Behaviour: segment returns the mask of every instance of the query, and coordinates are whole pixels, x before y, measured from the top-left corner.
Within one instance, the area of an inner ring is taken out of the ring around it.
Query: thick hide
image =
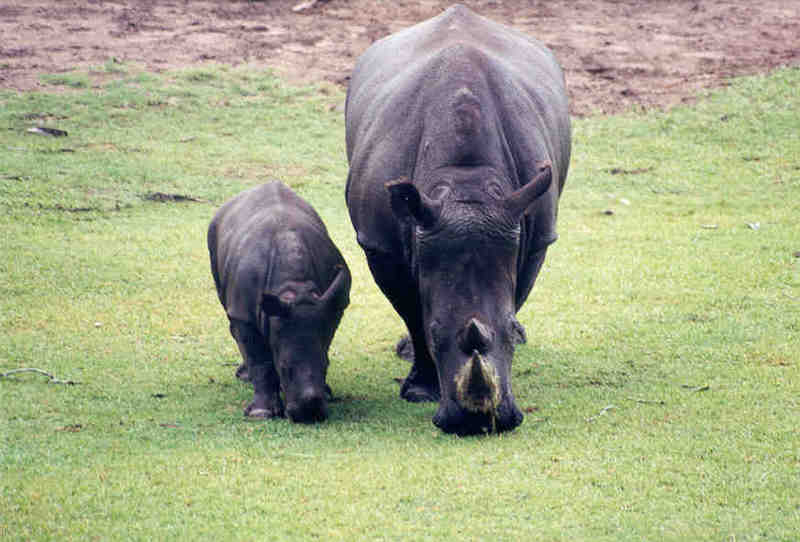
[[[557,203],[566,178],[570,155],[570,123],[563,74],[551,52],[538,41],[456,5],[438,16],[376,42],[358,60],[351,77],[346,104],[346,142],[350,169],[345,193],[350,216],[375,281],[406,323],[411,341],[401,349],[414,362],[400,392],[409,401],[438,400],[441,404],[433,422],[445,431],[463,434],[512,429],[521,423],[522,414],[515,405],[509,376],[515,344],[524,340],[525,332],[514,316],[531,291],[549,245],[556,240]]]

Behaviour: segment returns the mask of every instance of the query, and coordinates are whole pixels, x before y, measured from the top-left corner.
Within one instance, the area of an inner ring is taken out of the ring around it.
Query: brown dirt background
[[[39,75],[100,66],[112,59],[156,71],[209,63],[270,68],[290,82],[300,84],[326,81],[345,86],[356,58],[376,39],[437,14],[451,3],[442,1],[318,0],[307,9],[295,10],[302,0],[22,0],[0,2],[0,87],[24,91],[41,87]],[[757,2],[720,0],[476,0],[463,2],[478,13],[514,27],[544,42],[554,51],[565,70],[574,115],[617,112],[637,108],[667,107],[689,101],[703,88],[723,86],[730,77],[767,71],[780,66],[800,65],[800,0],[761,0]]]

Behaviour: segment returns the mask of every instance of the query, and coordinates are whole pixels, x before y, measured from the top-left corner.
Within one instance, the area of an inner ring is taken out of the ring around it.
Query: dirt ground
[[[23,90],[40,87],[39,74],[100,66],[112,59],[156,71],[211,62],[235,65],[244,63],[271,68],[293,83],[327,81],[345,86],[356,58],[376,39],[437,14],[452,2],[433,0],[309,0],[274,0],[0,0],[0,87]],[[732,76],[762,72],[782,65],[800,65],[800,2],[791,0],[502,0],[466,0],[462,2],[487,17],[513,26],[546,43],[555,53],[565,70],[574,114],[609,113],[637,107],[666,107],[689,100],[699,89],[723,85]]]

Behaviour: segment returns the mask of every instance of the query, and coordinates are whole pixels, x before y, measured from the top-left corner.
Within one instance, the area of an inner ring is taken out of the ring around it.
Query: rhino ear
[[[324,305],[333,302],[338,302],[340,306],[338,308],[345,309],[349,304],[349,294],[351,283],[351,277],[348,268],[344,265],[338,265],[338,273],[326,291],[321,297],[320,300]]]
[[[425,228],[431,228],[438,218],[441,208],[441,204],[437,201],[431,199],[419,192],[412,182],[405,178],[396,180],[385,183],[385,188],[389,191],[392,210],[397,217],[401,219],[406,218],[411,218]]]
[[[291,309],[292,299],[283,299],[276,295],[269,292],[262,293],[261,308],[266,316],[275,316],[284,317],[289,315]]]
[[[517,344],[523,344],[527,342],[527,337],[526,332],[524,327],[516,318],[512,316],[511,321],[511,325],[512,337],[516,345]]]
[[[519,219],[527,212],[533,203],[549,189],[552,182],[552,167],[550,161],[544,161],[537,166],[539,170],[537,174],[531,181],[521,188],[511,194],[506,198],[505,203],[506,209],[514,216]]]

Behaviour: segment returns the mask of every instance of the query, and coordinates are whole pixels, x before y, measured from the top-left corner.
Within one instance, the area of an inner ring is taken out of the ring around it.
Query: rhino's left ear
[[[261,308],[266,316],[274,316],[283,317],[288,316],[291,310],[291,300],[286,299],[282,299],[278,296],[269,292],[264,292],[262,295],[261,304]]]
[[[438,218],[441,208],[441,203],[431,199],[419,192],[414,184],[406,178],[400,179],[388,182],[384,185],[390,194],[391,207],[395,215],[399,218],[412,218],[418,223],[426,228],[431,228]]]
[[[505,207],[515,218],[519,219],[526,213],[533,203],[549,189],[552,182],[552,168],[550,160],[540,163],[538,167],[539,171],[535,177],[526,185],[509,195],[505,201]]]

